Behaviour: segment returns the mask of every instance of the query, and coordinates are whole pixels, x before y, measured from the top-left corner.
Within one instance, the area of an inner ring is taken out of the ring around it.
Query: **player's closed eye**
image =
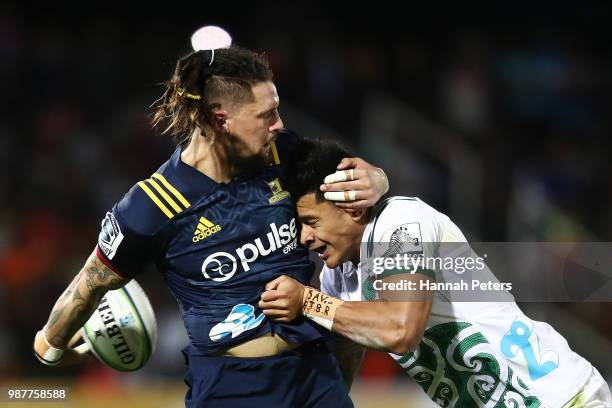
[[[309,219],[303,222],[304,225],[307,225],[311,227],[317,226],[318,224],[319,219],[318,218],[316,219]]]

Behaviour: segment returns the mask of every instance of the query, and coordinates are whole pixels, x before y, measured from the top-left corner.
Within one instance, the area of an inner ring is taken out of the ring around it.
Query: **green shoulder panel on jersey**
[[[137,183],[137,184],[148,197],[168,219],[173,219],[172,218],[191,206],[191,205],[181,193],[162,175],[158,173],[154,173],[151,178]]]

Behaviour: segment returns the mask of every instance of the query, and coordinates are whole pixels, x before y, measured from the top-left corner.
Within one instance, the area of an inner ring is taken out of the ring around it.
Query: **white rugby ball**
[[[157,336],[157,326],[155,316],[151,305],[145,293],[141,287],[135,280],[131,280],[128,284],[117,290],[108,291],[90,318],[82,328],[81,331],[86,347],[103,363],[114,369],[122,371],[133,371],[143,367],[150,357],[155,348]]]

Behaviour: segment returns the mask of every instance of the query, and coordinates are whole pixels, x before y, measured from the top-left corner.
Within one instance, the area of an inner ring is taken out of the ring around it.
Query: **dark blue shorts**
[[[275,407],[299,408],[314,407],[331,407],[336,408],[353,407],[336,360],[332,354],[323,344],[314,343],[275,356],[252,358],[201,356],[183,351],[188,365],[185,381],[189,388],[185,398],[185,405],[190,408],[203,407]]]

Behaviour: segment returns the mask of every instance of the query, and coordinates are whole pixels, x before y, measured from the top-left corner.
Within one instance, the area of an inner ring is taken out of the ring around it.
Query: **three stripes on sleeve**
[[[150,179],[138,182],[138,185],[149,197],[170,220],[184,210],[190,207],[190,204],[181,193],[177,190],[167,181],[165,177],[158,173],[154,173]]]

